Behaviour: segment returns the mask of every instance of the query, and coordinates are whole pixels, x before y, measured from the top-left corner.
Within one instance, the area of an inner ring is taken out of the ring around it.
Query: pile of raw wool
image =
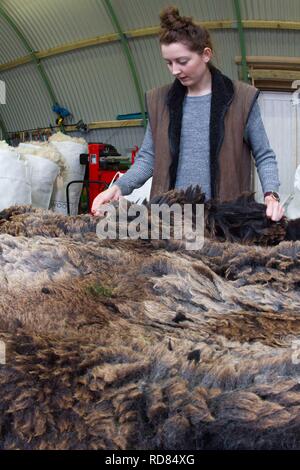
[[[212,202],[206,206],[206,232],[214,239],[206,239],[202,250],[186,251],[184,246],[171,241],[125,240],[99,240],[94,232],[99,219],[86,215],[72,217],[28,207],[14,207],[0,213],[0,339],[3,351],[0,367],[0,449],[300,449],[300,241],[287,241],[288,223],[273,224],[265,219],[261,207],[247,198],[237,202],[237,206],[222,206]],[[245,213],[256,210],[256,219],[239,231],[235,222],[234,207]],[[172,192],[159,200],[184,202],[184,195]]]

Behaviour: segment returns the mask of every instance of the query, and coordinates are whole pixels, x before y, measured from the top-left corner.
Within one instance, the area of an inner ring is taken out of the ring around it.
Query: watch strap
[[[268,196],[270,196],[275,200],[278,202],[280,202],[280,197],[278,193],[273,191],[269,191],[265,193],[264,194],[264,198]]]

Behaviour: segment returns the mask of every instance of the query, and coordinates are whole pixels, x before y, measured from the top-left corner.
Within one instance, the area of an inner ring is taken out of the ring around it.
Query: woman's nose
[[[171,73],[175,76],[179,75],[180,73],[181,72],[179,67],[177,66],[179,65],[174,64],[176,65],[171,66]]]

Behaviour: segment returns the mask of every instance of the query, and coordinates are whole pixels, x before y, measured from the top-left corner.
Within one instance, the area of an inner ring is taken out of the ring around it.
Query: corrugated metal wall
[[[123,114],[137,111],[139,107],[128,66],[119,44],[115,43],[76,51],[48,59],[44,61],[46,71],[58,95],[59,102],[71,109],[76,121],[80,117],[86,122],[115,119],[117,114]]]
[[[7,129],[13,131],[19,129],[29,129],[48,125],[53,119],[53,114],[51,110],[51,101],[46,93],[41,79],[34,65],[30,63],[12,70],[7,71],[0,74],[0,79],[6,82],[6,105],[1,107],[1,115],[6,125]]]
[[[296,21],[300,21],[300,5],[298,0],[245,0],[240,2],[241,6],[241,13],[243,18],[249,20],[264,20],[277,20]]]
[[[12,32],[10,27],[0,16],[0,64],[9,62],[19,57],[26,55],[26,49],[15,39],[17,38],[12,38]]]
[[[137,145],[139,148],[143,140],[144,132],[143,127],[125,127],[123,128],[101,129],[91,131],[87,134],[77,133],[71,133],[70,135],[79,137],[83,137],[89,142],[102,142],[109,143],[115,146],[122,155],[128,155],[133,148]]]
[[[35,50],[43,50],[63,44],[113,32],[113,29],[104,7],[101,1],[93,0],[24,0],[3,0],[1,3],[5,9],[13,18],[16,24],[22,31]],[[10,33],[10,37],[16,41]]]
[[[125,30],[141,28],[149,26],[155,26],[159,24],[159,12],[166,6],[172,4],[176,5],[182,14],[192,16],[198,21],[205,21],[225,19],[231,19],[234,17],[233,4],[232,0],[177,0],[173,1],[159,0],[112,0],[112,4],[115,9],[122,20],[122,25]]]
[[[49,58],[42,61],[59,102],[72,111],[74,123],[81,119],[85,122],[116,119],[116,115],[139,112],[139,103],[131,74],[120,43],[116,42],[91,47]],[[43,0],[3,0],[2,4],[29,41],[34,50],[43,50],[67,43],[112,33],[114,29],[102,1],[97,0]],[[0,108],[1,117],[9,131],[54,125],[56,115],[52,113],[50,99],[35,66],[31,63],[0,73],[0,78],[7,83],[7,105]],[[192,15],[197,21],[236,20],[232,0],[179,0],[172,2],[164,0],[110,0],[124,31],[159,25],[159,11],[169,3],[175,3],[183,14]],[[141,80],[143,91],[168,82],[171,78],[161,58],[157,38],[149,36],[129,40],[130,45]],[[260,30],[245,30],[247,55],[273,55],[300,56],[300,31],[270,31]],[[300,0],[241,0],[242,19],[279,20],[300,21]],[[237,29],[212,30],[212,37],[215,49],[215,64],[232,78],[237,78],[239,73],[233,58],[241,53]],[[0,63],[5,63],[28,54],[13,30],[0,17]],[[120,144],[125,147],[132,145],[132,128],[120,130]],[[143,129],[136,129],[134,138],[141,137]],[[99,136],[107,132],[99,130]],[[128,134],[128,145],[125,141]]]
[[[260,55],[283,56],[291,56],[300,57],[300,32],[291,30],[287,31],[283,31],[271,30],[267,31],[263,30],[249,30],[245,32],[247,55]],[[299,3],[299,9],[300,7],[300,1]]]

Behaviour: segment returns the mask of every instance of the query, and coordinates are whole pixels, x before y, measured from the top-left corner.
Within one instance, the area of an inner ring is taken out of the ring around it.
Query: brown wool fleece
[[[97,220],[89,216],[67,217],[49,212],[27,208],[11,208],[0,215],[0,339],[6,346],[6,364],[0,364],[0,413],[2,449],[157,449],[300,449],[300,392],[297,347],[300,341],[300,324],[298,316],[300,305],[299,282],[300,241],[285,241],[275,246],[259,246],[255,244],[221,242],[228,219],[228,208],[211,202],[209,206],[217,216],[206,227],[215,239],[207,239],[201,251],[188,251],[173,241],[100,241],[94,233]],[[251,243],[260,239],[273,241],[272,224],[266,228],[259,210]],[[177,195],[173,192],[160,198],[174,202]],[[260,209],[246,198],[250,211]],[[176,200],[184,204],[184,193],[179,193]],[[239,211],[240,201],[230,208]],[[233,230],[227,225],[229,239]]]

